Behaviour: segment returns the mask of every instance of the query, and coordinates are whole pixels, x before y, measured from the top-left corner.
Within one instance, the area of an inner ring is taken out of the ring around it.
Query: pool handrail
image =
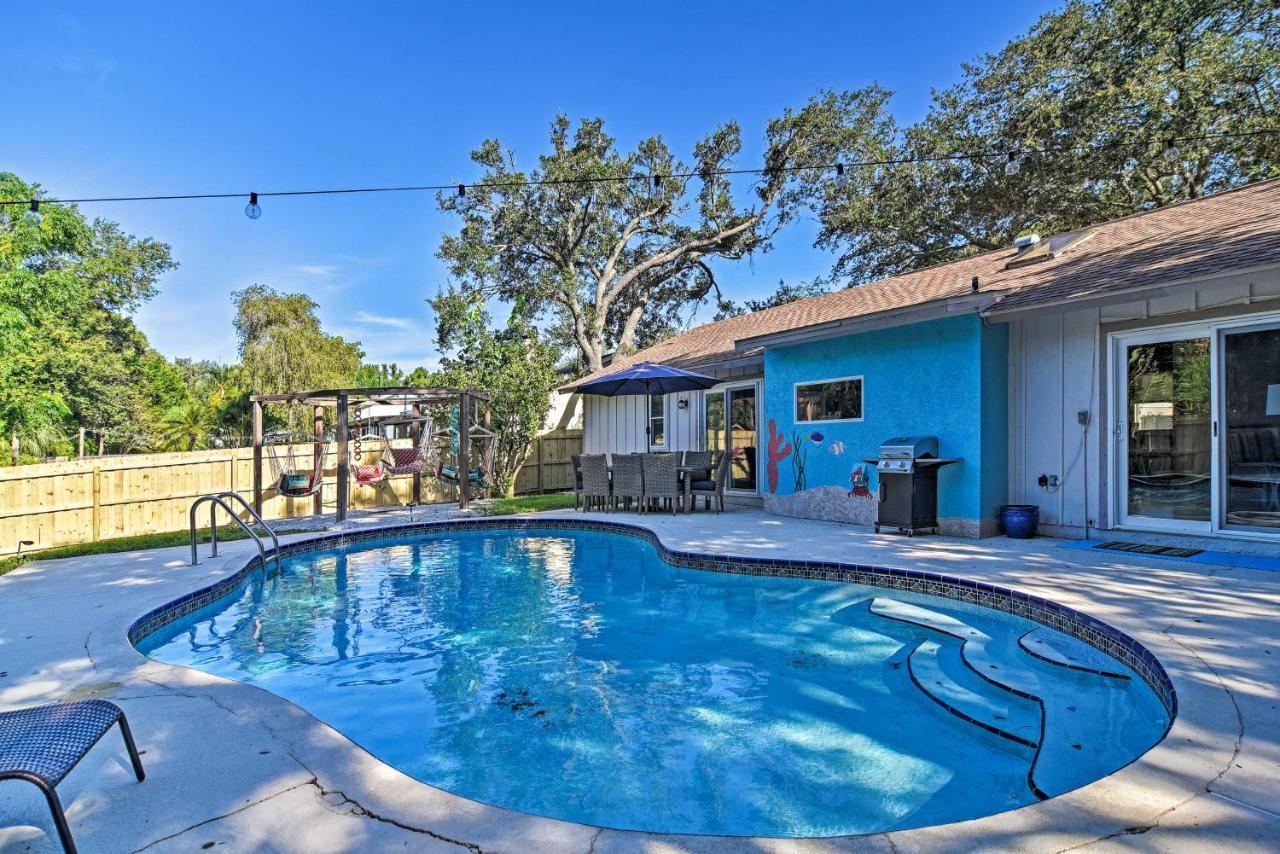
[[[255,543],[259,552],[260,562],[264,569],[267,561],[262,537],[247,523],[240,517],[226,499],[232,499],[240,505],[256,524],[261,526],[271,538],[273,543],[273,555],[278,569],[280,545],[276,534],[244,498],[237,493],[231,491],[201,496],[190,507],[190,531],[191,565],[198,565],[196,512],[204,502],[210,502],[210,540],[211,546],[210,557],[216,557],[218,542],[216,518],[217,508],[222,507],[236,524],[240,526]]]

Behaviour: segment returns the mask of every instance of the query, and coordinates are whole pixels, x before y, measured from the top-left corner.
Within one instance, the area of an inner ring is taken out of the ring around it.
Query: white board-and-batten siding
[[[1109,459],[1111,451],[1107,406],[1107,384],[1110,356],[1106,351],[1108,332],[1280,309],[1280,271],[1272,269],[1205,282],[1143,299],[1072,310],[1047,311],[1010,322],[1009,367],[1009,503],[1038,505],[1046,533],[1081,538],[1088,531],[1110,527],[1106,503],[1112,484]],[[1058,476],[1061,485],[1055,490],[1045,490],[1038,482],[1041,475]],[[1088,411],[1088,426],[1080,426],[1078,412]]]
[[[583,453],[639,453],[651,450],[646,443],[646,427],[648,423],[648,398],[638,395],[628,395],[613,397],[583,395]],[[666,444],[660,449],[674,451],[701,450],[705,441],[702,428],[703,393],[699,391],[665,394],[666,426]],[[689,401],[687,407],[680,408],[678,402],[682,399]]]

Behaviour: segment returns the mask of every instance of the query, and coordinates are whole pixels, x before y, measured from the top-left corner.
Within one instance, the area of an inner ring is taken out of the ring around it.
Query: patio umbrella
[[[644,362],[576,386],[575,390],[584,394],[606,396],[645,395],[676,393],[684,391],[705,390],[720,382],[715,378],[663,365]],[[646,437],[651,433],[646,419]]]

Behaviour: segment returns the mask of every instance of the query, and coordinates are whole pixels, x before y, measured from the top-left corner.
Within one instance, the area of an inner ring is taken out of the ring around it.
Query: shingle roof
[[[1280,179],[1271,179],[1219,194],[1129,216],[1083,229],[1090,238],[1055,259],[1009,270],[1003,268],[1014,254],[1013,248],[996,250],[883,280],[701,326],[633,354],[616,358],[611,365],[580,380],[590,379],[642,361],[670,364],[689,369],[708,368],[722,362],[744,359],[758,353],[760,348],[735,349],[739,341],[971,294],[971,278],[978,276],[981,291],[1007,291],[991,310],[994,314],[1150,287],[1280,261]]]

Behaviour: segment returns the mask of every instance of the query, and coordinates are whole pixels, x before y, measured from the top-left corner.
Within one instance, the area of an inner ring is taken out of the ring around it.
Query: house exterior
[[[866,523],[876,514],[874,457],[882,440],[899,435],[936,435],[943,456],[963,459],[939,472],[939,516],[943,532],[974,536],[995,534],[998,507],[1014,502],[1040,506],[1042,530],[1059,536],[1192,535],[1280,544],[1280,183],[1277,179],[775,308],[702,326],[635,354],[619,358],[592,378],[644,360],[715,375],[722,383],[710,391],[641,398],[583,397],[584,452],[730,449],[732,489],[779,514]]]

